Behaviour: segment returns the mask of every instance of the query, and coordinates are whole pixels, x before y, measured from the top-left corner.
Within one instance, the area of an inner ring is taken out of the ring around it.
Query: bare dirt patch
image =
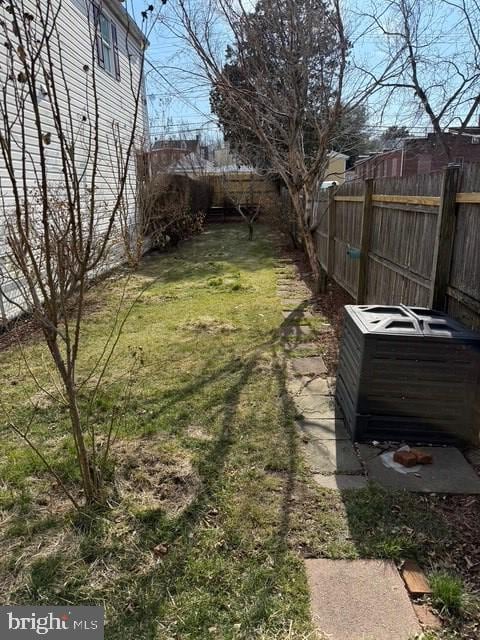
[[[219,319],[209,316],[203,316],[195,320],[190,321],[184,324],[183,327],[188,330],[201,333],[217,334],[218,333],[230,333],[238,330],[233,324],[219,320]]]
[[[200,479],[186,454],[182,453],[163,452],[161,445],[157,439],[146,438],[138,441],[123,441],[115,446],[114,454],[117,461],[116,468],[116,481],[121,497],[129,499],[141,508],[150,509],[162,509],[168,516],[177,516],[185,510],[194,500],[200,487]]]
[[[185,434],[190,438],[203,442],[207,442],[213,440],[212,436],[205,431],[201,426],[192,424],[187,427]]]

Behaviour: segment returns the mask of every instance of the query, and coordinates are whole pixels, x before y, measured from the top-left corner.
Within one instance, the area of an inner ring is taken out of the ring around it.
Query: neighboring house
[[[450,162],[462,165],[466,162],[480,162],[480,128],[476,127],[468,129],[461,134],[456,133],[454,128],[443,134],[443,142],[439,140],[437,135],[432,133],[420,138],[406,138],[399,141],[398,148],[373,154],[359,159],[354,165],[355,178],[359,179],[372,178],[408,176],[427,173],[440,170]],[[444,143],[449,148],[449,158],[445,152]]]
[[[178,173],[191,175],[191,177],[200,177],[214,171],[215,167],[211,162],[200,155],[195,153],[191,153],[182,157],[168,168],[169,173]]]
[[[323,182],[334,182],[338,184],[343,184],[345,181],[345,176],[347,168],[347,161],[349,156],[339,152],[331,151],[329,154],[329,161],[325,177]]]
[[[177,165],[180,170],[183,165],[201,165],[203,160],[208,160],[208,147],[201,144],[201,137],[199,133],[194,139],[171,138],[155,140],[149,153],[151,171],[152,175],[173,171]]]
[[[142,52],[148,44],[140,30],[118,0],[105,0],[97,3],[90,0],[48,0],[48,5],[52,11],[58,10],[58,35],[53,35],[57,87],[59,98],[60,116],[67,121],[75,139],[75,153],[77,169],[87,177],[91,174],[92,152],[95,139],[92,133],[98,134],[98,178],[95,190],[98,211],[108,211],[108,204],[117,199],[116,181],[118,174],[117,149],[130,139],[135,100],[131,86],[141,86],[141,68]],[[37,97],[42,123],[51,140],[45,152],[49,188],[61,190],[62,185],[62,167],[59,144],[53,123],[51,106],[46,91]],[[14,178],[32,185],[32,201],[38,188],[35,175],[40,163],[37,129],[25,127],[26,137],[23,145],[20,138],[12,151],[18,158],[18,169]],[[6,244],[4,216],[9,216],[14,204],[11,185],[2,156],[0,154],[0,185],[2,196],[0,211],[0,268],[3,278],[0,283],[9,297],[20,296],[18,283],[10,279],[6,286],[5,261]],[[134,156],[130,165],[123,208],[127,222],[133,224],[135,219],[136,193],[136,165]],[[142,86],[135,147],[140,147],[148,135],[145,93]],[[18,314],[18,309],[0,296],[0,323]],[[6,48],[2,46],[0,54],[0,81],[2,86],[9,87],[4,71],[7,59]],[[96,79],[98,107],[98,128],[94,126],[95,118],[92,84],[93,72]],[[11,19],[7,2],[0,7],[0,18],[10,25]],[[36,0],[25,0],[21,8],[36,15]],[[15,99],[9,94],[8,110],[16,110]],[[31,102],[27,104],[27,118],[33,113]],[[96,22],[98,26],[96,41],[94,39]]]
[[[213,161],[216,167],[218,167],[220,171],[236,171],[235,167],[244,167],[245,170],[252,171],[252,168],[246,168],[235,153],[231,149],[228,141],[224,141],[222,145],[213,150]]]

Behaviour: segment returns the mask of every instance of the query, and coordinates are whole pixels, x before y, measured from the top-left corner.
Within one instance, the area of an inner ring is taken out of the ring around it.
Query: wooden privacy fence
[[[265,208],[277,204],[279,199],[279,191],[275,184],[267,178],[253,172],[225,172],[227,173],[210,174],[207,179],[212,188],[213,194],[212,207],[229,207],[233,203],[238,205],[251,206],[259,205]]]
[[[401,304],[427,306],[446,311],[471,327],[480,328],[480,165],[472,164],[464,167],[450,166],[441,172],[401,178],[372,179],[348,182],[340,187],[318,192],[314,210],[314,222],[318,259],[326,274],[348,291],[359,304]]]

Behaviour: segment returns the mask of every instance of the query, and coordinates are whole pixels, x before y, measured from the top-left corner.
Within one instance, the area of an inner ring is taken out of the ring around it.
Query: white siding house
[[[60,111],[71,137],[76,168],[83,174],[86,192],[92,172],[92,159],[97,148],[97,179],[95,187],[99,232],[118,192],[119,159],[125,155],[134,120],[136,87],[141,87],[134,146],[128,172],[127,188],[122,209],[133,226],[135,215],[137,179],[136,174],[136,153],[147,138],[146,102],[142,74],[142,58],[147,42],[140,29],[127,14],[119,0],[12,0],[10,6],[8,1],[0,5],[0,19],[4,30],[12,30],[11,5],[18,11],[31,12],[40,38],[42,30],[37,19],[40,1],[46,13],[58,11],[56,34],[52,36],[52,51]],[[0,325],[21,312],[9,299],[21,299],[21,285],[8,272],[6,219],[13,214],[15,203],[12,188],[12,180],[2,154],[0,156],[0,293]],[[26,102],[23,128],[13,121],[11,150],[15,169],[14,178],[31,189],[32,202],[38,194],[40,157],[38,135],[31,106]],[[63,182],[61,150],[53,121],[51,102],[46,89],[37,94],[43,129],[49,140],[45,150],[49,189],[61,191]],[[11,117],[19,112],[19,105],[8,79],[8,48],[0,41],[0,100]],[[0,116],[0,135],[4,135],[5,124]]]

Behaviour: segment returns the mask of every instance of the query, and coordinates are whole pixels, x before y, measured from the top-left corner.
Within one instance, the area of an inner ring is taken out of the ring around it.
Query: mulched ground
[[[8,324],[6,328],[0,329],[0,352],[5,351],[14,346],[20,344],[24,345],[40,336],[40,327],[32,318],[26,317],[24,318],[20,318]]]

